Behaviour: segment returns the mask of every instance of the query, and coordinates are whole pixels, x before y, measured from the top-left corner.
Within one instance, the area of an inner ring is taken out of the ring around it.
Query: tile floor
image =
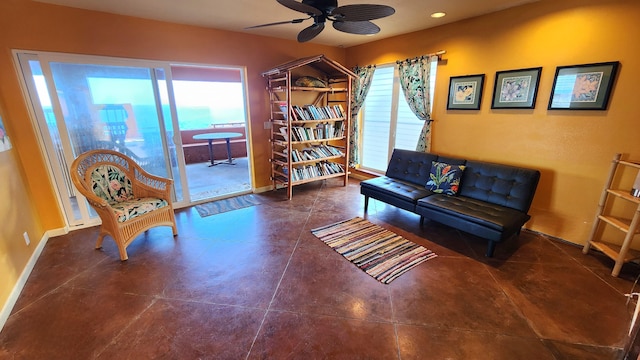
[[[93,250],[97,228],[84,229],[49,240],[0,335],[0,358],[25,359],[495,359],[618,359],[624,346],[633,303],[628,305],[623,294],[630,291],[640,269],[626,264],[621,278],[610,278],[611,262],[597,254],[583,255],[579,248],[525,230],[518,239],[497,248],[495,259],[484,258],[485,242],[473,236],[427,221],[421,229],[418,216],[372,200],[367,219],[435,251],[439,256],[416,267],[388,285],[380,284],[311,235],[309,229],[364,214],[358,182],[354,180],[345,188],[337,181],[317,182],[295,188],[293,201],[284,200],[284,191],[259,194],[263,204],[203,218],[192,208],[177,210],[179,235],[173,239],[170,228],[156,228],[141,236],[129,248],[129,260],[121,263],[113,241],[106,241],[103,250]]]
[[[193,202],[197,201],[224,196],[233,193],[250,191],[252,187],[248,159],[247,157],[233,159],[235,165],[221,164],[211,167],[209,162],[186,164],[186,173],[190,190],[190,195]]]

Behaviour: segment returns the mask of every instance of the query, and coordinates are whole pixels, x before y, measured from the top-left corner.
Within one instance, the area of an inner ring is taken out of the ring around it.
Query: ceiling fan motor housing
[[[338,6],[337,1],[338,0],[302,0],[303,4],[311,6],[318,9],[322,11],[324,15],[329,14]]]
[[[337,6],[337,0],[331,1],[333,0],[302,0],[303,4],[311,6],[321,11],[323,13],[319,15],[311,13],[307,14],[314,17],[314,24],[325,23],[329,15]]]

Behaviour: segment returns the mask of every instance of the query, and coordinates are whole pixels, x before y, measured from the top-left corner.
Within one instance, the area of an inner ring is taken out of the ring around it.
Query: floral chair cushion
[[[452,165],[435,161],[433,161],[430,173],[430,178],[426,184],[426,188],[435,193],[441,193],[449,195],[455,195],[459,189],[460,181],[465,165]]]
[[[94,170],[91,174],[93,192],[99,197],[110,203],[115,203],[130,200],[133,198],[133,193],[131,180],[118,167],[111,165],[101,165]]]
[[[112,209],[116,215],[119,222],[124,222],[133,218],[140,216],[157,209],[167,206],[168,204],[167,200],[156,198],[134,198],[129,200],[111,204]]]

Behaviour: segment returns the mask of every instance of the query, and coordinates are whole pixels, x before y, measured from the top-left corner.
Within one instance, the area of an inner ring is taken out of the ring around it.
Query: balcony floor
[[[189,164],[186,167],[187,175],[192,201],[198,201],[210,198],[222,197],[229,194],[247,191],[251,190],[251,180],[248,162],[248,157],[234,159],[235,166],[223,163],[215,166],[209,166],[209,162]]]

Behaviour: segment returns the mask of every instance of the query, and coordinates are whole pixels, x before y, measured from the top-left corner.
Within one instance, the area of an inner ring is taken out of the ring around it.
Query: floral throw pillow
[[[427,189],[435,193],[440,193],[450,195],[455,195],[459,189],[460,181],[465,165],[452,165],[435,161],[433,161],[430,173],[430,178],[425,185]]]
[[[125,173],[121,172],[119,168],[111,165],[103,165],[98,167],[92,172],[91,176],[93,191],[96,195],[106,200],[110,203],[116,203],[129,200],[133,198],[132,183]]]

